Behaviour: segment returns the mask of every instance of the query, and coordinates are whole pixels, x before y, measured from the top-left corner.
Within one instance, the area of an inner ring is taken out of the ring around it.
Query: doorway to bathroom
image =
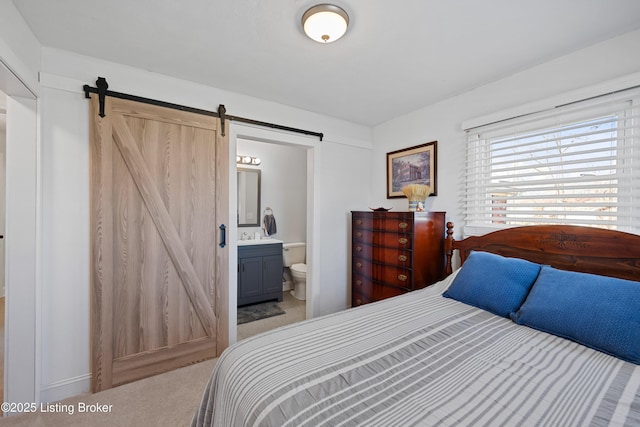
[[[229,144],[231,158],[229,164],[236,164],[236,153],[260,158],[261,169],[265,169],[273,156],[273,165],[279,164],[284,171],[277,174],[260,173],[267,184],[278,176],[283,176],[288,181],[276,190],[275,194],[295,191],[306,194],[292,205],[305,207],[303,211],[298,210],[294,215],[287,214],[288,210],[281,211],[279,205],[261,205],[260,215],[265,207],[272,208],[280,236],[279,240],[299,237],[285,234],[285,230],[289,230],[290,222],[305,227],[304,239],[300,241],[306,241],[306,299],[300,310],[305,313],[304,317],[300,315],[299,320],[313,318],[317,310],[316,303],[319,293],[320,242],[319,238],[320,214],[320,180],[322,143],[316,136],[309,136],[231,121],[230,127]],[[238,242],[229,238],[229,334],[230,341],[238,335],[237,314],[238,295],[237,290]],[[230,168],[229,187],[230,218],[235,218],[237,214],[237,168]],[[234,220],[228,227],[228,235],[241,238],[243,231]],[[238,141],[262,143],[257,149],[263,150],[254,154],[242,150],[250,148],[241,142],[238,150]],[[297,186],[292,185],[293,169],[298,169],[304,176],[299,177]],[[265,195],[264,199],[274,200],[269,195]],[[264,157],[259,157],[264,150]],[[290,152],[286,148],[296,150]]]
[[[244,180],[239,178],[237,183],[238,211],[246,216],[244,204],[248,204],[246,196],[251,195],[253,200],[257,197],[257,222],[252,215],[249,225],[239,220],[238,240],[269,239],[289,243],[307,243],[307,212],[308,188],[307,147],[303,146],[238,138],[236,148],[238,169],[244,171],[259,171],[258,187],[254,188],[255,184],[250,188]],[[264,302],[248,307],[239,308],[238,314],[237,339],[240,340],[274,328],[301,321],[306,319],[306,292],[297,281],[297,294],[290,269],[285,263],[282,274],[283,301]],[[296,261],[306,263],[306,258]]]

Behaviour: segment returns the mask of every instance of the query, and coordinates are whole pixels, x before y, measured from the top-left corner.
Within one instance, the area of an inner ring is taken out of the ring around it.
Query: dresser
[[[352,211],[352,307],[407,293],[414,290],[423,288],[443,279],[445,263],[444,243],[445,227],[445,212],[392,212]]]

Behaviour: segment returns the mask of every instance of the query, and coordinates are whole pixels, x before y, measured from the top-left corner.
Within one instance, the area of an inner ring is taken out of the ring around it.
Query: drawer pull
[[[408,227],[408,223],[404,222],[400,222],[402,223],[399,223],[399,228],[404,229],[406,229]]]
[[[403,281],[403,282],[407,280],[408,277],[405,275],[402,274],[398,275],[398,280]]]
[[[361,305],[362,303],[361,299],[357,298],[355,301],[356,306],[357,305]]]
[[[364,283],[360,280],[356,280],[356,285],[361,287],[363,284]]]
[[[357,237],[360,237],[358,238],[362,237],[362,232],[358,232],[356,233]]]
[[[407,256],[403,255],[399,255],[398,258],[398,260],[402,262],[406,262],[408,258]]]
[[[356,219],[356,224],[358,225],[362,225],[363,223],[363,221],[359,219],[357,221]]]
[[[359,262],[357,262],[356,265],[357,268],[362,268],[363,266],[363,264]]]
[[[355,250],[357,251],[355,252],[360,252],[362,251],[362,247],[358,246],[357,246]]]
[[[408,241],[408,239],[403,237],[401,238],[399,238],[398,242],[403,245],[407,243]]]

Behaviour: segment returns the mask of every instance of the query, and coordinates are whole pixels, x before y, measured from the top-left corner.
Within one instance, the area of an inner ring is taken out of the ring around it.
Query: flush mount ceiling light
[[[346,12],[341,8],[337,6],[329,4],[319,4],[308,9],[302,16],[302,25],[307,36],[316,41],[322,43],[330,43],[336,41],[345,34],[349,22],[349,18]]]

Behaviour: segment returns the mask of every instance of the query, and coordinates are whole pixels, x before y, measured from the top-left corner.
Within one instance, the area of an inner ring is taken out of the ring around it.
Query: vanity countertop
[[[248,240],[237,240],[238,246],[258,245],[273,244],[280,244],[284,243],[283,241],[275,239],[250,239]]]

